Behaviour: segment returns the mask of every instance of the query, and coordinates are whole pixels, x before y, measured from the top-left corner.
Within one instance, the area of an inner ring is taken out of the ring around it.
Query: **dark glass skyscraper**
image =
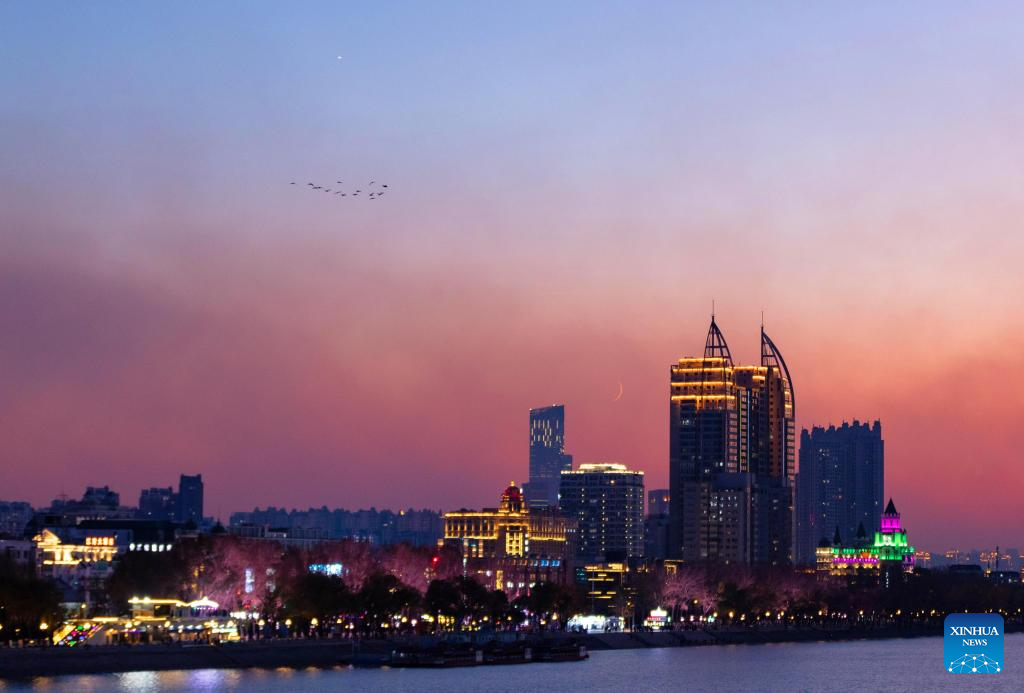
[[[192,476],[188,475],[181,475],[177,497],[177,504],[176,521],[184,524],[192,521],[198,526],[203,520],[203,483],[201,474]]]
[[[737,366],[713,316],[702,357],[681,358],[671,369],[670,398],[670,490],[669,555],[688,561],[714,560],[728,562],[784,564],[793,560],[793,487],[795,479],[795,403],[791,377],[778,349],[762,328],[760,366]]]
[[[815,562],[815,549],[822,538],[832,537],[837,530],[844,542],[852,542],[862,524],[869,536],[879,529],[884,499],[884,444],[879,420],[870,425],[855,420],[852,424],[845,422],[840,426],[818,427],[802,431],[799,451],[800,467],[797,485],[797,560],[809,564]]]
[[[524,486],[525,495],[528,506],[532,508],[557,508],[561,471],[572,469],[572,456],[564,453],[565,444],[564,405],[554,405],[547,407],[530,409],[529,481]]]

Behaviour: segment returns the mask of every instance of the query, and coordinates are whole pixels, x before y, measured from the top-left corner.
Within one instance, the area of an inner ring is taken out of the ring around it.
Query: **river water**
[[[538,664],[450,669],[350,669],[208,670],[132,673],[41,678],[28,682],[0,682],[0,692],[45,691],[56,693],[180,693],[195,691],[233,691],[249,693],[288,693],[294,691],[393,693],[450,693],[454,692],[521,693],[534,690],[609,693],[652,691],[909,691],[1024,691],[1024,633],[1006,636],[1006,665],[1002,674],[949,674],[943,667],[942,638],[861,641],[838,643],[807,643],[628,650],[593,652],[589,661],[577,663]]]

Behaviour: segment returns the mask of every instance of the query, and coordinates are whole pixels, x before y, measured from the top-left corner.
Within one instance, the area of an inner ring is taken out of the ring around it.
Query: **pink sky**
[[[173,26],[129,13],[116,18],[127,30],[110,37],[83,7],[43,21],[25,10],[5,9],[16,35],[0,56],[17,62],[0,115],[5,155],[0,163],[0,497],[42,502],[107,482],[134,504],[140,486],[175,484],[180,472],[204,474],[208,512],[222,517],[253,505],[447,508],[493,504],[504,485],[527,475],[527,409],[564,401],[569,450],[578,462],[613,459],[644,470],[650,489],[667,483],[668,368],[677,357],[701,353],[712,300],[735,357],[756,360],[760,311],[794,376],[800,426],[881,418],[886,438],[886,485],[918,546],[1021,546],[1023,474],[1017,437],[1024,401],[1022,93],[1015,22],[945,6],[927,14],[835,17],[787,11],[739,22],[709,9],[670,19],[624,9],[586,16],[554,11],[542,24],[472,7],[425,33],[419,11],[344,19],[209,16],[184,27],[188,50],[166,52],[181,36]],[[302,182],[388,180],[391,197],[352,204],[301,190]],[[29,40],[46,28],[60,50]]]

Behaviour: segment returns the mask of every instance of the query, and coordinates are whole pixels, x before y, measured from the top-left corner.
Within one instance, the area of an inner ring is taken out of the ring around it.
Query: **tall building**
[[[527,505],[532,508],[557,508],[559,503],[558,496],[561,471],[572,469],[572,456],[565,453],[565,416],[564,405],[554,405],[547,407],[530,409],[529,481],[523,486]]]
[[[713,561],[780,564],[791,562],[793,549],[793,488],[795,480],[795,403],[792,380],[781,354],[767,334],[761,329],[761,365],[736,365],[713,315],[702,357],[684,357],[671,367],[670,394],[670,488],[669,555],[685,561]]]
[[[138,516],[143,519],[162,520],[171,520],[176,514],[176,496],[172,487],[152,487],[141,490],[138,508]]]
[[[669,489],[658,489],[650,490],[647,495],[647,516],[664,515],[669,515],[670,497]]]
[[[560,499],[562,512],[578,522],[577,547],[577,558],[583,561],[623,561],[629,558],[642,557],[644,545],[643,522],[644,500],[644,472],[629,470],[622,464],[583,464],[577,469],[561,472]]]
[[[191,521],[197,526],[201,524],[203,517],[203,500],[204,490],[201,473],[193,476],[183,474],[180,477],[175,521],[185,524]]]
[[[884,500],[884,444],[880,422],[876,420],[872,425],[854,420],[852,424],[845,422],[839,427],[815,427],[810,431],[804,429],[801,434],[797,488],[797,561],[807,564],[815,562],[815,549],[823,538],[829,538],[837,527],[842,537],[852,538],[861,524],[869,529],[879,527]]]
[[[655,489],[648,492],[647,497],[647,511],[644,521],[644,558],[649,559],[664,559],[669,557],[669,518],[670,496],[669,489]]]

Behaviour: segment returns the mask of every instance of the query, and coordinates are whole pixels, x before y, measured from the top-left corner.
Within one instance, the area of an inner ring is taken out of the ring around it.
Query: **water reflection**
[[[44,691],[55,693],[85,693],[114,690],[147,693],[184,693],[188,691],[243,691],[247,693],[285,693],[308,690],[342,693],[349,691],[440,693],[462,692],[517,693],[532,689],[608,693],[681,690],[692,691],[842,691],[854,686],[859,690],[915,691],[982,686],[989,692],[1024,691],[1024,635],[1006,636],[1007,669],[1001,674],[984,675],[984,679],[955,679],[944,669],[941,638],[850,642],[652,649],[592,653],[592,659],[583,663],[539,664],[451,669],[351,669],[343,666],[326,669],[204,670],[168,672],[140,672],[94,676],[42,677],[29,682],[0,682],[2,692]]]

